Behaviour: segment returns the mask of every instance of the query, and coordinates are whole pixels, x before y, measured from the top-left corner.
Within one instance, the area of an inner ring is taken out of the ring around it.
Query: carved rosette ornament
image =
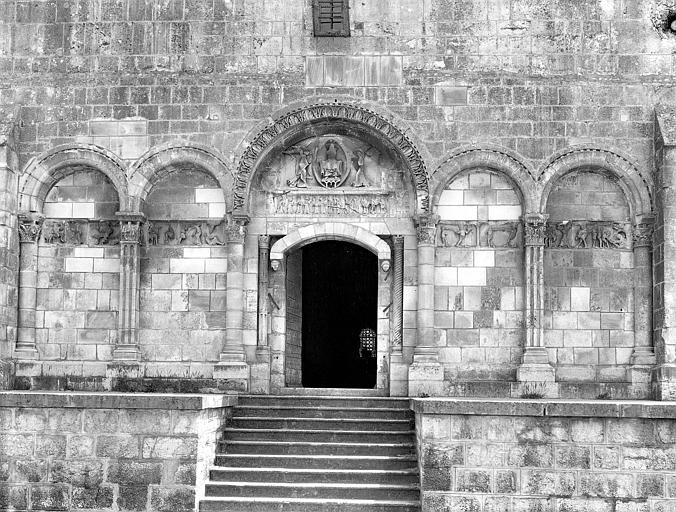
[[[19,241],[22,243],[36,243],[40,237],[44,220],[44,216],[37,214],[32,213],[28,214],[20,214],[19,217],[18,229],[19,235]]]
[[[525,216],[524,223],[524,233],[525,245],[530,246],[544,246],[545,244],[547,221],[547,215],[537,214],[529,214]]]
[[[632,235],[633,247],[652,247],[653,223],[651,222],[642,222],[635,225],[632,231]]]
[[[426,215],[416,217],[416,229],[417,239],[419,244],[425,244],[436,245],[436,226],[440,216],[434,215]]]

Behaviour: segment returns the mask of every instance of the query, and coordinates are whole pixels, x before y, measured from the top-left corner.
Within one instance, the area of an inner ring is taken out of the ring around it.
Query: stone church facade
[[[676,343],[674,338],[672,170],[674,164],[673,9],[665,2],[631,0],[575,2],[429,0],[349,3],[348,37],[318,37],[313,31],[313,2],[174,1],[152,3],[102,0],[95,2],[5,2],[0,19],[2,134],[0,358],[4,388],[141,391],[235,391],[265,394],[301,387],[369,387],[391,396],[435,396],[673,398]],[[353,313],[331,298],[331,290],[358,305]],[[366,359],[360,351],[366,336],[373,343]],[[334,368],[358,377],[341,381]],[[312,281],[326,293],[312,295]]]

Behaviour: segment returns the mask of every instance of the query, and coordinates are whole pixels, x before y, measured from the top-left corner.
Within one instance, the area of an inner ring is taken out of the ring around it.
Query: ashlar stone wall
[[[554,185],[547,201],[549,229],[544,263],[545,299],[545,343],[552,360],[556,362],[556,378],[560,381],[626,382],[634,344],[634,257],[632,250],[630,211],[626,196],[615,178],[592,170],[576,171],[563,177]]]
[[[444,365],[448,385],[460,393],[466,391],[463,386],[476,386],[482,381],[514,381],[516,367],[520,361],[525,334],[524,325],[524,284],[522,210],[520,194],[504,174],[486,169],[474,169],[462,173],[451,180],[440,195],[437,210],[440,217],[435,266],[435,327],[440,360]]]

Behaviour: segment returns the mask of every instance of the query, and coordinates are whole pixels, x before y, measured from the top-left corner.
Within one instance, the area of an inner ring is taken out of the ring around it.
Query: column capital
[[[44,222],[45,216],[35,212],[21,212],[18,216],[19,241],[22,243],[36,243],[40,237],[42,228]]]
[[[226,229],[229,242],[236,242],[243,243],[247,234],[247,226],[250,220],[249,215],[233,215],[227,219]]]
[[[549,215],[538,213],[528,213],[523,217],[524,225],[524,237],[526,246],[544,246],[545,242],[547,222]]]
[[[269,249],[270,245],[270,236],[266,234],[264,235],[259,235],[258,240],[259,249]]]
[[[393,247],[396,248],[394,249],[399,248],[403,249],[405,237],[402,235],[393,235],[392,238]]]
[[[654,219],[650,217],[646,217],[635,223],[632,230],[632,242],[634,248],[643,247],[652,247],[652,239],[654,228]]]
[[[120,243],[141,243],[141,224],[146,220],[146,216],[140,212],[117,212],[116,216],[120,222],[121,231],[120,232]]]
[[[427,244],[434,245],[436,241],[436,226],[440,219],[438,215],[427,214],[425,215],[417,215],[414,217],[414,221],[416,228],[417,239],[419,244]]]

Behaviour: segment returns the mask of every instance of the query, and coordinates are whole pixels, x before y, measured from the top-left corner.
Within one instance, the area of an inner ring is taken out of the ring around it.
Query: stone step
[[[357,397],[388,397],[387,390],[383,389],[361,388],[316,388],[294,387],[289,387],[283,388],[279,391],[279,395],[284,395],[297,397],[306,396],[320,396],[325,397],[329,396],[338,397],[344,397],[348,396]]]
[[[414,431],[397,431],[375,430],[371,431],[355,430],[350,431],[334,430],[290,429],[243,429],[225,428],[223,436],[224,440],[247,440],[251,441],[258,440],[282,441],[337,442],[390,443],[408,443],[413,440]]]
[[[323,455],[280,455],[258,454],[217,454],[215,458],[215,465],[227,467],[268,468],[294,468],[315,469],[398,470],[417,468],[417,460],[414,455],[408,456],[345,456]]]
[[[370,455],[389,456],[412,455],[416,452],[414,445],[410,443],[370,443],[358,442],[354,443],[334,442],[281,441],[239,441],[229,440],[219,442],[218,453],[223,454],[274,454],[297,455]]]
[[[412,420],[385,419],[381,420],[341,418],[285,418],[263,417],[239,417],[233,416],[228,423],[229,427],[234,428],[255,429],[259,428],[264,429],[339,430],[343,431],[348,430],[371,431],[378,430],[401,431],[410,431],[414,426]]]
[[[374,408],[357,408],[323,407],[281,406],[273,406],[249,405],[234,407],[233,416],[242,417],[257,417],[264,416],[280,418],[349,418],[356,419],[360,418],[377,420],[380,419],[389,419],[410,420],[414,419],[414,413],[408,409],[380,407]]]
[[[351,500],[341,499],[329,500],[307,499],[294,499],[288,498],[281,500],[274,498],[205,498],[200,501],[200,512],[420,512],[419,500],[405,501]]]
[[[346,408],[365,408],[369,409],[378,408],[398,408],[410,410],[410,402],[408,398],[370,397],[322,396],[308,396],[250,395],[239,397],[238,405],[271,407],[276,406],[293,406],[306,408],[323,407]]]
[[[341,483],[362,483],[401,484],[418,485],[418,469],[391,470],[319,469],[293,468],[258,468],[224,467],[212,466],[210,470],[210,481],[271,482],[285,482],[289,483],[298,482]]]
[[[415,500],[419,499],[419,491],[417,485],[398,485],[365,483],[357,484],[351,483],[343,484],[339,483],[297,482],[292,483],[276,482],[211,482],[206,484],[205,495],[209,497],[261,497],[294,498],[335,499]]]

